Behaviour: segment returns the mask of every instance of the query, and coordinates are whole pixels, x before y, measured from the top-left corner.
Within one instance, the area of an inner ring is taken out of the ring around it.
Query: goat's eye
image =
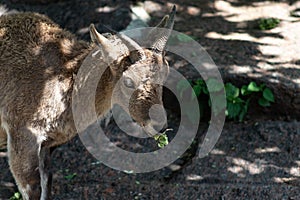
[[[126,77],[124,80],[124,85],[129,88],[133,88],[131,89],[135,88],[135,86],[134,81],[130,78]]]

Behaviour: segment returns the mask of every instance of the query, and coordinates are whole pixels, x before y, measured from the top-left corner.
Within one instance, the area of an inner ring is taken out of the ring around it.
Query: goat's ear
[[[104,61],[109,64],[116,60],[118,55],[121,53],[119,53],[120,49],[115,46],[105,37],[99,33],[97,31],[93,23],[90,26],[90,34],[92,42],[96,43],[100,48],[100,52],[101,50]]]
[[[152,39],[155,37],[153,44],[151,46],[152,51],[163,54],[167,41],[171,34],[171,32],[173,29],[174,22],[176,11],[176,6],[174,5],[170,14],[170,15],[165,16],[154,30],[150,32],[149,37],[149,39],[153,41]],[[163,30],[162,28],[159,28],[163,26]]]

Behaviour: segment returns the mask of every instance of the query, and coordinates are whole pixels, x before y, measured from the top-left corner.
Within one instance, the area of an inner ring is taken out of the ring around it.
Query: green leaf
[[[207,86],[210,92],[217,92],[222,91],[220,90],[224,87],[222,83],[221,83],[217,80],[213,78],[209,78],[211,79],[208,79],[206,83],[207,83]]]
[[[210,96],[213,97],[214,103],[212,108],[210,109],[212,109],[212,113],[216,116],[217,115],[226,109],[226,97],[222,96],[224,95],[218,94],[219,95]],[[211,107],[211,100],[210,98],[208,102],[210,107]]]
[[[200,79],[198,79],[194,82],[198,85],[205,86],[205,84],[204,80]]]
[[[208,106],[211,107],[212,105],[211,99],[209,97],[208,102]]]
[[[242,122],[243,121],[245,116],[246,116],[248,110],[245,108],[245,106],[242,107],[244,108],[242,108],[240,113],[239,114],[239,122]]]
[[[245,85],[243,85],[241,89],[241,93],[242,95],[246,95],[250,93],[249,92],[247,88],[249,88]]]
[[[168,146],[169,141],[168,143],[168,138],[166,134],[167,133],[162,133],[164,134],[156,135],[155,134],[154,138],[158,143],[158,147],[162,148],[166,146],[167,144]]]
[[[199,96],[201,93],[202,88],[201,87],[200,85],[194,85],[193,87],[194,93],[192,93],[192,99],[194,99],[194,98]]]
[[[246,103],[243,105],[239,115],[239,120],[241,123],[244,119],[244,118],[246,115],[248,111],[250,100],[251,99],[247,99]]]
[[[67,175],[66,174],[65,179],[70,180],[74,178],[77,174],[75,173],[71,174]]]
[[[196,57],[197,55],[196,51],[195,53],[194,51],[191,55],[191,57]]]
[[[190,87],[190,83],[186,80],[181,80],[177,83],[176,88],[178,93],[179,91],[180,98],[184,97],[183,96],[184,91],[185,91]]]
[[[199,122],[197,120],[197,119],[200,120],[200,113],[199,108],[195,108],[195,102],[194,104],[191,100],[191,102],[183,102],[183,107],[184,113],[188,118],[190,122],[194,124]],[[196,101],[198,100],[193,100]]]
[[[208,95],[209,93],[208,89],[206,88],[208,87],[203,87],[202,90],[204,94]]]
[[[17,193],[14,193],[14,197],[18,199],[22,198],[21,197],[21,195],[18,191]]]
[[[247,85],[243,85],[241,89],[241,94],[244,96],[248,95],[252,93],[254,92],[250,90],[248,90],[248,86]]]
[[[267,107],[271,105],[270,102],[271,101],[269,101],[264,98],[260,98],[258,101],[259,105],[263,107]]]
[[[227,109],[228,117],[234,119],[232,118],[236,118],[239,114],[242,108],[241,104],[237,103],[228,102],[227,105]]]
[[[193,38],[192,38],[185,34],[181,33],[176,36],[179,41],[182,42],[189,42],[193,41]]]
[[[264,87],[265,89],[265,84],[264,83],[259,85],[260,91],[263,91]]]
[[[225,90],[227,99],[230,99],[231,100],[238,97],[239,95],[239,88],[238,88],[232,84],[231,83],[227,83],[225,86]]]
[[[269,30],[274,28],[277,27],[277,26],[280,22],[280,20],[275,18],[262,18],[264,19],[260,19],[259,22],[259,28],[262,30]]]
[[[274,97],[273,93],[269,88],[265,88],[263,92],[263,97],[267,100],[271,102],[274,102]]]
[[[171,34],[167,42],[167,45],[172,45],[170,46],[178,45],[180,43],[177,37],[177,35],[175,35]]]
[[[260,87],[257,86],[255,82],[250,82],[248,86],[247,90],[253,92],[259,92],[260,91]]]
[[[246,102],[242,99],[238,97],[234,99],[233,98],[232,103],[242,103]]]
[[[21,194],[19,192],[15,192],[13,196],[8,199],[11,200],[21,200],[22,198]]]

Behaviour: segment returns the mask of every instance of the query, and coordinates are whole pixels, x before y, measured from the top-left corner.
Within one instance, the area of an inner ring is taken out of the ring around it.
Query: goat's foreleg
[[[28,200],[45,200],[50,199],[51,176],[50,178],[49,173],[50,152],[49,148],[44,148],[39,142],[38,144],[37,136],[27,129],[24,128],[17,131],[11,130],[8,136],[8,153],[10,168],[18,186],[20,192],[21,192],[23,199]]]
[[[52,175],[50,172],[50,167],[51,157],[50,159],[51,153],[50,148],[45,147],[41,147],[39,154],[39,169],[41,181],[41,188],[42,190],[41,195],[41,199],[46,200],[50,199],[51,197],[51,189],[52,179]]]

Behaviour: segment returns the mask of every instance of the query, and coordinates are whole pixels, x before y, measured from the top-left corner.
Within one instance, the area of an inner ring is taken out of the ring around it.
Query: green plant
[[[168,137],[166,134],[167,131],[171,131],[174,129],[166,129],[162,134],[158,134],[153,137],[158,143],[158,147],[162,148],[169,144]]]
[[[280,20],[275,18],[262,18],[264,19],[260,19],[258,23],[260,31],[261,30],[269,30],[274,28],[277,27],[280,22]]]
[[[209,96],[213,95],[215,101],[218,101],[212,105],[215,106],[212,108],[213,114],[217,115],[225,109],[226,105],[224,101],[224,96],[222,100],[222,94],[221,90],[223,89],[223,83],[221,83],[217,80],[213,78],[209,78],[206,82],[202,79],[198,79],[193,81],[182,80],[178,82],[176,88],[182,101],[181,102],[182,109],[184,113],[182,114],[186,115],[191,123],[196,123],[198,122],[194,119],[198,119],[203,113],[206,107],[211,107],[211,102]],[[195,109],[195,105],[199,105],[199,109],[200,113]]]
[[[189,36],[185,34],[181,33],[177,34],[172,35],[174,34],[172,34],[169,39],[168,42],[169,45],[175,45],[183,43],[188,43],[193,41],[197,38],[192,37],[194,36]]]
[[[209,96],[209,90],[212,96],[212,93],[215,101],[214,106],[212,109],[214,115],[216,115],[225,110],[226,116],[230,119],[241,121],[243,121],[245,116],[247,113],[249,108],[250,102],[256,92],[260,96],[258,100],[258,104],[263,107],[270,106],[274,101],[274,96],[271,90],[263,84],[258,86],[255,82],[251,82],[247,85],[244,85],[240,88],[239,88],[231,83],[226,83],[224,88],[226,96],[226,101],[227,107],[224,103],[224,98],[222,98],[222,93],[223,85],[215,79],[208,79],[205,84],[204,80],[200,79],[193,81],[183,81],[179,82],[177,86],[177,90],[181,98],[189,87],[193,87],[192,97],[191,95],[190,101],[192,101],[198,97],[202,95]],[[184,106],[185,113],[191,121],[194,119],[194,108],[190,108],[186,105],[190,105],[190,102],[186,102],[183,106]],[[210,98],[208,98],[208,103],[207,105],[211,107],[212,103]]]
[[[67,175],[64,175],[64,178],[67,180],[71,180],[77,176],[77,173],[71,173],[69,169],[66,169],[62,170],[58,170],[62,173]]]
[[[8,199],[11,200],[22,200],[22,197],[20,193],[19,192],[15,192],[13,196]]]
[[[204,91],[207,95],[209,93],[205,92],[206,88],[204,81],[199,79],[197,82],[184,80],[180,80],[177,84],[176,86],[176,90],[178,91],[181,101],[182,110],[184,111],[183,115],[184,113],[188,118],[190,122],[195,123],[196,123],[195,119],[199,118],[199,113],[195,111],[195,110],[194,106],[197,100],[198,99],[194,97],[199,97]],[[199,104],[200,108],[204,104]],[[200,111],[202,110],[201,108]]]
[[[71,173],[73,174],[69,174],[63,177],[66,178],[64,179],[71,180],[77,176],[77,173]]]
[[[168,144],[169,142],[168,143],[168,138],[166,134],[160,134],[162,135],[154,136],[154,138],[158,143],[158,147],[162,148]]]
[[[263,107],[265,107],[269,106],[275,101],[274,98],[272,91],[263,84],[259,85],[259,86],[254,82],[250,82],[248,85],[244,85],[240,88],[237,87],[230,83],[227,83],[225,86],[227,105],[226,115],[231,119],[242,121],[247,113],[248,112],[250,100],[252,99],[254,93],[258,93],[260,96],[258,100],[258,104]]]

